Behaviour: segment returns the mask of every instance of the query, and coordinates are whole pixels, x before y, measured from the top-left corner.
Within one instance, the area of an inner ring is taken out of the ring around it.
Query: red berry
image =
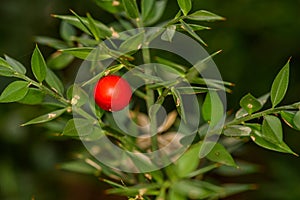
[[[132,95],[132,91],[130,86],[128,82],[124,79],[119,76],[115,75],[107,75],[109,76],[102,77],[97,83],[94,89],[94,98],[97,105],[101,108],[107,111],[117,111],[121,110],[126,107],[129,103]]]

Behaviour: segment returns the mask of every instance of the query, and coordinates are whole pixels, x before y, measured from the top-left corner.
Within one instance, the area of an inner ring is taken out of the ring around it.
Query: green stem
[[[275,114],[281,112],[279,111],[289,110],[293,110],[300,109],[300,102],[298,102],[290,105],[280,106],[281,107],[272,108],[256,113],[255,113],[251,115],[247,115],[243,117],[239,118],[227,123],[224,127],[233,125],[237,125],[253,119],[259,118],[270,114]]]

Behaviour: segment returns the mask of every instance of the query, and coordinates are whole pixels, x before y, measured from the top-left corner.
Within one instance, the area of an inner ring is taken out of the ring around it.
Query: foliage
[[[52,111],[37,117],[23,124],[22,126],[45,123],[52,123],[60,117],[68,121],[60,131],[62,137],[85,140],[96,140],[105,135],[110,137],[121,147],[131,151],[145,152],[139,140],[125,134],[114,126],[110,119],[111,114],[93,106],[84,87],[91,89],[96,80],[108,74],[124,74],[128,71],[139,68],[136,60],[140,59],[138,52],[142,54],[143,63],[149,63],[155,59],[157,63],[164,64],[172,74],[176,74],[179,78],[170,82],[163,81],[157,74],[149,74],[136,71],[137,75],[145,82],[145,87],[137,89],[134,94],[135,101],[143,101],[151,119],[156,117],[158,110],[154,109],[150,110],[154,104],[162,105],[172,97],[172,103],[179,114],[172,118],[170,114],[168,120],[154,132],[163,129],[157,135],[151,138],[151,151],[158,150],[160,138],[164,139],[176,124],[176,119],[187,121],[185,108],[182,97],[188,94],[194,94],[204,101],[199,103],[201,107],[203,120],[198,128],[198,137],[194,137],[193,144],[180,158],[170,165],[159,170],[137,174],[122,172],[110,168],[88,155],[80,155],[78,160],[61,164],[62,169],[91,174],[99,176],[101,180],[114,186],[108,193],[126,195],[130,199],[180,199],[212,199],[221,198],[255,188],[254,184],[217,184],[205,179],[204,174],[214,169],[229,166],[234,168],[240,165],[233,160],[229,139],[234,139],[239,144],[251,140],[261,147],[272,150],[296,155],[283,140],[282,122],[295,129],[300,130],[300,102],[289,105],[278,106],[285,96],[288,87],[289,77],[289,60],[275,78],[268,94],[256,99],[252,94],[245,95],[240,102],[241,107],[234,116],[228,116],[224,125],[217,127],[222,120],[225,107],[220,98],[220,91],[230,92],[233,84],[212,79],[208,81],[201,78],[198,72],[203,70],[203,65],[219,52],[200,60],[193,66],[180,63],[176,58],[152,57],[149,51],[139,48],[159,36],[165,41],[172,42],[175,31],[181,31],[189,35],[202,44],[207,45],[199,35],[197,31],[210,29],[200,23],[205,22],[211,22],[225,19],[220,16],[205,10],[192,11],[192,0],[177,0],[180,9],[175,17],[162,25],[159,20],[167,5],[167,0],[138,0],[109,1],[95,0],[97,5],[103,9],[115,15],[117,21],[107,25],[95,19],[88,13],[85,18],[72,11],[72,15],[53,15],[63,21],[60,32],[63,40],[59,40],[46,37],[36,37],[37,42],[49,46],[57,50],[46,60],[37,45],[32,55],[31,64],[32,78],[21,63],[7,56],[0,59],[0,75],[19,79],[14,81],[5,88],[0,97],[0,103],[18,102],[22,103],[49,106],[53,107]],[[90,61],[90,70],[95,76],[80,85],[74,84],[66,88],[61,79],[53,70],[62,70],[70,65],[74,59],[82,59]],[[222,137],[205,157],[198,159],[202,146],[211,144],[204,140],[207,126],[216,127],[222,133]],[[114,57],[118,61],[103,71],[95,70],[94,63]],[[163,28],[164,32],[158,34],[154,32],[146,36],[143,28],[152,25]],[[119,46],[103,44],[102,41],[113,37],[121,41]],[[143,117],[142,110],[132,108],[132,114],[138,121]],[[138,27],[139,33],[134,32],[130,35],[123,35],[122,31],[128,31]],[[83,109],[87,105],[93,108],[90,114]],[[272,107],[264,109],[269,97]],[[188,80],[192,85],[182,86],[183,80]],[[97,52],[98,47],[103,51]]]

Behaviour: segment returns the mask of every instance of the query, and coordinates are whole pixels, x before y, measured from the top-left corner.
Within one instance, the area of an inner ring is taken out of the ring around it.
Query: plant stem
[[[251,115],[247,115],[243,117],[239,118],[227,123],[224,127],[233,125],[237,125],[250,120],[265,116],[266,115],[279,113],[280,111],[289,110],[293,110],[300,109],[300,102],[299,102],[289,105],[282,106],[274,108],[272,108],[256,113],[255,113]]]

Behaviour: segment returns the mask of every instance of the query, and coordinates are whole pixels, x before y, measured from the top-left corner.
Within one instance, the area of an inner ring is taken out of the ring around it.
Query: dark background
[[[283,103],[292,103],[300,99],[300,5],[300,0],[204,0],[198,1],[194,0],[195,9],[200,8],[214,12],[227,18],[227,21],[210,24],[213,29],[209,31],[199,32],[208,45],[207,50],[212,53],[220,49],[224,51],[214,59],[224,79],[235,83],[234,92],[228,96],[228,109],[238,110],[239,99],[244,95],[249,92],[258,97],[269,91],[274,77],[292,55],[289,91]],[[0,199],[29,199],[34,196],[38,199],[103,199],[101,189],[106,187],[93,177],[60,171],[55,168],[56,163],[68,160],[72,157],[71,153],[77,150],[79,143],[71,141],[58,141],[46,137],[43,133],[45,129],[38,126],[22,127],[18,126],[33,117],[39,115],[39,108],[14,104],[1,104],[0,109]],[[89,12],[96,18],[107,23],[113,19],[101,10],[90,0],[79,1],[63,0],[1,0],[0,7],[0,55],[6,54],[20,61],[28,67],[30,63],[30,58],[35,44],[32,37],[39,35],[58,37],[59,20],[52,18],[49,14],[69,14],[69,8],[74,10],[82,16]],[[261,172],[250,176],[234,178],[232,181],[258,183],[259,190],[249,192],[228,199],[300,199],[300,163],[297,157],[265,150],[252,144],[248,143],[236,153],[237,157],[251,161],[261,166]],[[285,126],[285,140],[299,155],[300,151],[300,133],[292,130]],[[169,0],[168,10],[165,12],[164,19],[170,18],[176,14],[177,6],[175,0]],[[0,77],[0,91],[12,80]],[[45,47],[40,47],[45,56],[50,54],[52,50]]]

